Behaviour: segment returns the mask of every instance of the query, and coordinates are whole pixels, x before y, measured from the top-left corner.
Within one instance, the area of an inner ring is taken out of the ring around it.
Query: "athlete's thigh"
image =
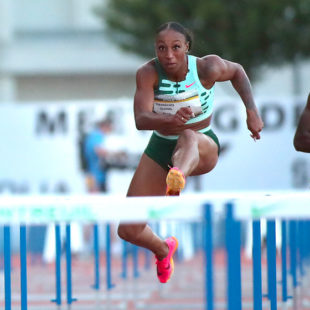
[[[158,196],[165,195],[166,189],[166,180],[167,172],[161,166],[151,159],[145,154],[143,153],[138,166],[133,177],[129,187],[127,195],[130,196]]]
[[[197,133],[198,138],[199,158],[199,163],[198,165],[191,175],[198,175],[203,174],[209,172],[215,167],[218,160],[218,146],[211,137],[208,136],[202,133]]]

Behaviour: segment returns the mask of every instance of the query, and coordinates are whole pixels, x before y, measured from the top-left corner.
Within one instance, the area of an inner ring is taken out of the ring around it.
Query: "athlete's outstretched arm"
[[[248,77],[243,68],[240,64],[228,61],[223,59],[218,56],[214,55],[210,55],[202,58],[203,69],[206,73],[204,74],[205,78],[213,83],[223,81],[228,81],[230,80],[233,86],[240,96],[245,106],[247,115],[247,124],[248,128],[251,132],[254,139],[260,139],[260,132],[263,127],[263,123],[256,106],[254,100],[252,92],[252,88]]]
[[[306,106],[300,118],[296,131],[294,138],[294,146],[297,151],[305,152],[310,153],[310,92],[309,94]]]

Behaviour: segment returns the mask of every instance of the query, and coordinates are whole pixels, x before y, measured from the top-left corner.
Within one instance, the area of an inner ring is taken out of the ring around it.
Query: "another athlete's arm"
[[[215,82],[228,81],[230,80],[233,86],[240,96],[245,106],[247,115],[247,125],[252,134],[251,136],[255,139],[260,139],[260,132],[263,127],[263,123],[256,107],[253,96],[252,91],[251,85],[247,75],[241,65],[236,63],[225,60],[215,55],[209,55],[199,60],[199,74],[205,82],[205,86],[208,88],[212,87]]]
[[[171,134],[176,134],[184,129],[184,125],[191,116],[191,112],[190,109],[180,109],[175,115],[157,114],[153,112],[154,96],[154,87],[157,82],[157,74],[155,69],[151,62],[149,62],[137,70],[136,79],[136,90],[134,98],[134,111],[136,126],[138,130],[162,130]]]
[[[310,153],[310,94],[309,94],[306,106],[300,118],[296,131],[294,138],[294,146],[297,151]]]

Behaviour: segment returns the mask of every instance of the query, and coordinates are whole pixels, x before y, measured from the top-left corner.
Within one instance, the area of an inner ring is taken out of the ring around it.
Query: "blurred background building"
[[[132,54],[123,52],[104,35],[104,24],[94,13],[94,7],[105,2],[104,0],[72,0],[68,1],[56,0],[51,1],[4,0],[0,1],[0,102],[14,102],[38,101],[115,98],[124,97],[132,97],[135,87],[135,70],[146,60]],[[287,96],[297,94],[306,97],[308,90],[308,84],[310,72],[310,65],[307,61],[294,68],[290,64],[279,68],[264,68],[264,75],[254,86],[254,92],[256,96],[275,95]],[[218,96],[225,95],[231,96],[235,95],[234,91],[224,83],[216,88]]]
[[[46,1],[4,0],[0,2],[0,101],[15,101],[19,102],[59,100],[113,98],[123,96],[133,96],[135,80],[134,76],[136,68],[144,61],[139,58],[121,51],[104,37],[102,22],[93,14],[93,7],[103,1],[99,0]]]

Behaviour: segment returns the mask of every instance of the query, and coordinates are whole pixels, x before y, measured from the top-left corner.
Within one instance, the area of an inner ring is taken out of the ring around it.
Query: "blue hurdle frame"
[[[289,272],[294,290],[301,282],[298,276],[303,277],[305,273],[304,264],[309,262],[310,246],[308,239],[304,236],[310,234],[310,220],[286,220],[282,219],[281,224],[281,235],[282,239],[281,256],[282,263],[281,265],[282,303],[293,297],[288,295],[287,252],[289,253]],[[262,310],[262,297],[267,297],[270,302],[270,310],[277,310],[277,299],[276,236],[276,222],[273,218],[267,220],[267,291],[264,295],[262,291],[261,240],[261,219],[253,219],[252,224],[252,232],[253,246],[252,250],[253,262],[253,310]],[[241,221],[236,219],[234,215],[234,205],[232,201],[225,205],[225,220],[226,228],[225,232],[226,242],[227,268],[227,309],[232,310],[242,309],[241,257]],[[207,202],[203,207],[203,244],[205,272],[205,310],[214,310],[214,288],[213,235],[213,205]],[[4,270],[5,310],[11,310],[12,306],[11,279],[11,225],[3,225],[4,244]],[[28,305],[27,292],[27,225],[20,224],[20,260],[21,310],[27,310]],[[56,298],[52,300],[58,305],[62,304],[61,269],[61,237],[60,224],[55,223],[55,235],[56,255],[55,260]],[[72,297],[72,269],[71,246],[71,225],[66,223],[65,246],[67,289],[67,302],[69,306],[78,299]],[[140,273],[138,269],[139,253],[138,247],[129,245],[123,240],[122,267],[122,277],[127,279],[128,269],[127,271],[128,246],[130,246],[133,262],[133,278],[139,277]],[[114,287],[112,281],[111,224],[106,224],[106,287],[108,291]],[[94,240],[94,270],[95,282],[93,286],[96,290],[100,290],[100,256],[98,223],[93,225]],[[150,253],[145,251],[145,270],[150,268]]]

